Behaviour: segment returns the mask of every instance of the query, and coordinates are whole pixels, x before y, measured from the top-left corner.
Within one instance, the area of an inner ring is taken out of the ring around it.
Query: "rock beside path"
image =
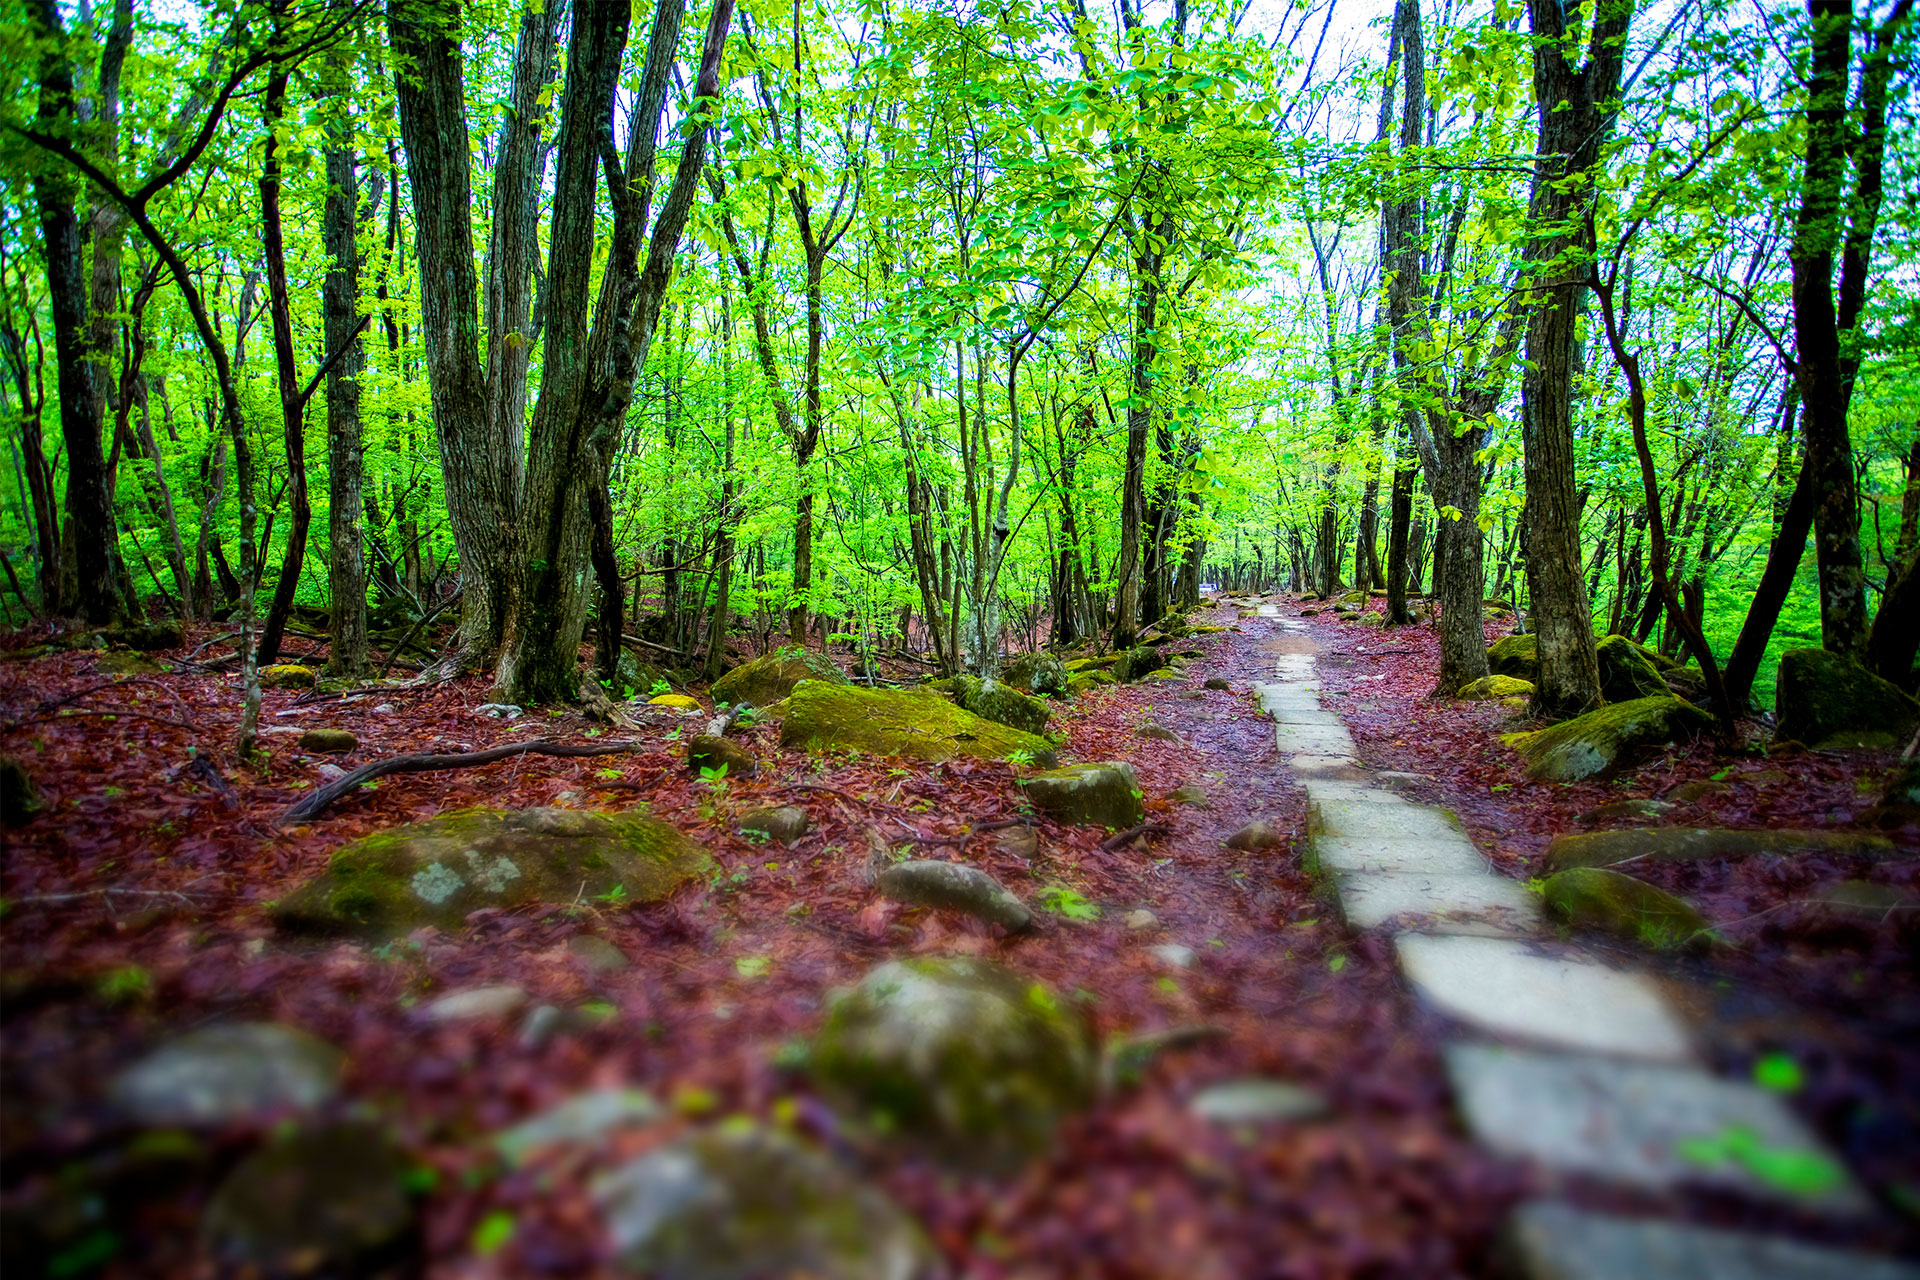
[[[1201,1118],[1224,1124],[1243,1124],[1263,1122],[1314,1119],[1326,1114],[1329,1109],[1327,1101],[1319,1092],[1287,1081],[1255,1078],[1223,1082],[1203,1088],[1188,1102],[1189,1110]]]
[[[372,1274],[387,1254],[399,1247],[412,1226],[414,1211],[405,1183],[412,1163],[379,1127],[363,1122],[346,1122],[281,1135],[238,1165],[210,1200],[202,1227],[212,1253],[230,1266],[271,1275]]]
[[[1277,847],[1285,842],[1285,835],[1279,829],[1263,821],[1255,821],[1247,824],[1226,839],[1226,847],[1245,852],[1252,852]]]
[[[1701,732],[1712,724],[1709,714],[1671,695],[1638,699],[1601,708],[1542,731],[1509,735],[1504,740],[1525,758],[1527,776],[1536,780],[1569,782],[1608,776],[1634,763],[1643,751]]]
[[[1607,635],[1595,646],[1602,695],[1608,703],[1628,702],[1639,698],[1665,696],[1672,692],[1661,675],[1656,654],[1623,635]]]
[[[743,665],[724,675],[712,685],[710,693],[716,703],[748,703],[756,707],[766,707],[787,697],[800,681],[807,680],[836,685],[847,685],[847,677],[824,655],[808,650],[785,648]]]
[[[546,1147],[575,1144],[594,1145],[619,1129],[644,1126],[659,1119],[663,1111],[657,1100],[642,1090],[609,1086],[580,1093],[492,1136],[490,1145],[510,1164],[518,1166]]]
[[[1741,830],[1667,827],[1566,834],[1554,838],[1547,848],[1546,863],[1550,872],[1575,867],[1606,867],[1638,859],[1651,862],[1677,862],[1744,858],[1762,854],[1780,857],[1809,855],[1858,856],[1881,860],[1898,856],[1898,846],[1883,836],[1845,831],[1803,830]]]
[[[1047,1149],[1059,1121],[1093,1102],[1100,1068],[1091,1029],[1078,1009],[1042,985],[991,962],[962,958],[929,958],[889,962],[872,971],[854,988],[835,997],[814,1046],[812,1066],[821,1088],[847,1115],[961,1167],[1004,1171]]]
[[[793,845],[806,835],[811,826],[807,812],[795,806],[783,806],[752,808],[741,815],[738,822],[738,830],[743,833],[757,833],[788,846]]]
[[[1051,714],[1046,703],[998,680],[986,680],[962,674],[941,683],[956,705],[983,719],[1036,735],[1044,732]],[[1063,676],[1060,689],[1065,693],[1067,681]]]
[[[204,1027],[170,1041],[121,1071],[109,1084],[108,1097],[115,1107],[139,1124],[156,1127],[216,1127],[314,1111],[337,1094],[345,1056],[332,1045],[300,1029],[272,1023],[239,1023]]]
[[[1038,697],[1060,697],[1068,691],[1068,672],[1065,664],[1055,655],[1041,652],[1015,655],[1002,664],[999,678],[1001,683],[1015,690]]]
[[[960,911],[1016,934],[1032,927],[1033,914],[1021,900],[992,877],[975,867],[933,860],[914,860],[887,867],[876,878],[876,887],[884,897],[913,906]]]
[[[358,737],[348,731],[326,728],[315,728],[302,733],[298,745],[301,750],[321,754],[339,754],[352,752],[359,747]]]
[[[1655,950],[1671,950],[1709,943],[1710,922],[1686,901],[1624,873],[1587,865],[1563,870],[1545,880],[1542,891],[1551,912],[1578,928],[1595,929],[1642,943]]]
[[[1537,635],[1529,633],[1503,637],[1490,646],[1487,652],[1490,674],[1517,678],[1531,682],[1538,676]]]
[[[937,1274],[940,1258],[920,1226],[891,1200],[827,1155],[783,1133],[754,1126],[724,1129],[691,1136],[650,1152],[602,1177],[593,1188],[622,1271],[674,1280],[752,1280],[759,1277],[819,1277],[823,1280],[916,1280]]]
[[[532,904],[561,905],[609,894],[624,902],[655,902],[712,865],[709,854],[671,825],[649,816],[546,808],[510,811],[473,807],[365,837],[333,853],[326,869],[271,909],[274,920],[285,929],[386,939],[428,924],[457,933],[470,913],[484,907],[512,908]]]
[[[717,735],[701,734],[690,739],[687,747],[689,768],[698,771],[725,768],[728,776],[737,778],[752,776],[757,770],[757,761],[751,750],[740,744]]]
[[[1022,753],[1037,764],[1050,765],[1054,759],[1052,745],[1046,739],[975,716],[932,691],[869,689],[805,680],[795,687],[789,698],[781,736],[782,747],[816,752],[848,749],[933,763],[960,757],[1003,759]]]
[[[1818,649],[1805,648],[1786,651],[1780,662],[1776,695],[1776,739],[1799,741],[1817,749],[1860,747],[1892,748],[1904,746],[1920,722],[1920,703],[1855,660]]]
[[[1535,685],[1529,680],[1503,675],[1489,675],[1462,686],[1455,695],[1461,700],[1488,701],[1514,697],[1531,697]]]
[[[1103,826],[1119,830],[1133,827],[1144,821],[1144,807],[1136,774],[1129,763],[1115,762],[1069,765],[1018,780],[1023,791],[1039,810],[1067,824]]]

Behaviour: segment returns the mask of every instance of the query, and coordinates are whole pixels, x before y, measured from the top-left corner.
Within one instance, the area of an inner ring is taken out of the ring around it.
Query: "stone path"
[[[1419,997],[1455,1023],[1456,1039],[1445,1051],[1447,1070],[1468,1132],[1492,1151],[1534,1163],[1552,1182],[1575,1177],[1646,1191],[1705,1186],[1843,1219],[1865,1219],[1875,1212],[1872,1202],[1777,1094],[1705,1071],[1685,1016],[1650,976],[1613,968],[1556,939],[1546,926],[1537,894],[1493,870],[1449,811],[1408,803],[1358,762],[1353,740],[1337,714],[1322,706],[1308,624],[1261,603],[1258,614],[1277,622],[1281,635],[1273,682],[1254,686],[1261,706],[1275,720],[1277,747],[1309,796],[1308,858],[1332,883],[1349,927],[1389,932],[1403,973]],[[1514,1256],[1534,1280],[1697,1280],[1702,1277],[1802,1280],[1830,1276],[1918,1280],[1920,1267],[1771,1237],[1594,1213],[1549,1197],[1520,1207],[1509,1227]]]

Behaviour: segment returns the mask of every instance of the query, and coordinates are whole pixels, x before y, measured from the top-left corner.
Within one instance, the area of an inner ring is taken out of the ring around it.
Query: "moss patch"
[[[258,675],[262,689],[309,689],[315,685],[316,674],[312,668],[294,664],[277,664],[260,669]]]
[[[716,702],[738,703],[745,702],[757,707],[766,707],[787,697],[801,680],[809,680],[826,684],[844,685],[848,683],[846,676],[823,654],[787,647],[744,665],[726,674],[712,686],[711,693]]]
[[[1045,730],[1051,712],[1046,703],[997,681],[989,681],[962,674],[947,680],[934,682],[930,687],[947,694],[958,706],[984,719],[1029,733],[1040,734]]]
[[[624,902],[654,902],[711,865],[708,853],[670,825],[650,817],[556,809],[509,811],[472,807],[363,838],[333,853],[324,871],[271,910],[277,924],[290,930],[388,939],[429,924],[450,932],[462,929],[469,913],[484,907],[514,908],[539,904],[563,905],[583,898],[615,893]]]
[[[1531,681],[1503,675],[1490,675],[1461,686],[1456,696],[1463,700],[1494,700],[1513,697],[1530,697],[1535,687]]]
[[[1651,651],[1622,635],[1608,635],[1597,642],[1596,653],[1602,695],[1608,703],[1626,702],[1641,698],[1668,695],[1670,690],[1660,674]]]
[[[1558,916],[1578,928],[1595,929],[1632,939],[1655,949],[1668,950],[1704,944],[1708,939],[1709,922],[1689,903],[1654,886],[1619,872],[1593,867],[1575,867],[1554,874],[1545,883],[1542,890],[1548,907]]]
[[[1920,703],[1854,660],[1819,649],[1789,649],[1781,659],[1776,690],[1777,738],[1797,740],[1817,748],[1902,747],[1920,722]]]
[[[1002,685],[1037,697],[1060,696],[1067,692],[1067,670],[1064,663],[1056,656],[1046,653],[1024,653],[1010,658],[1003,665],[998,679]]]
[[[1026,752],[1035,763],[1046,765],[1054,760],[1052,745],[1046,739],[978,717],[931,691],[871,689],[807,680],[795,686],[789,697],[781,735],[782,747],[812,751],[850,749],[935,763],[961,756],[1003,760],[1017,752]]]
[[[1676,862],[1744,858],[1760,854],[1784,857],[1812,854],[1870,857],[1876,860],[1893,857],[1899,849],[1890,840],[1876,835],[1843,831],[1790,830],[1737,830],[1667,827],[1558,835],[1547,847],[1547,867],[1555,872],[1572,867],[1604,867],[1633,861]]]
[[[1604,707],[1540,732],[1509,735],[1503,739],[1524,757],[1528,776],[1537,780],[1574,781],[1606,776],[1630,765],[1642,750],[1706,729],[1712,718],[1694,706],[1669,695],[1645,698]]]
[[[1489,669],[1492,673],[1532,681],[1536,678],[1538,666],[1536,635],[1530,633],[1504,637],[1490,646],[1487,652]]]
[[[1136,774],[1128,763],[1078,764],[1050,770],[1020,780],[1020,787],[1041,811],[1069,824],[1127,829],[1144,821],[1144,808]]]

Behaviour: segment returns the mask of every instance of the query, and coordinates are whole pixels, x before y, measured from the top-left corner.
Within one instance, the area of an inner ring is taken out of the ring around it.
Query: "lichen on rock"
[[[581,898],[614,893],[627,902],[657,901],[711,864],[707,852],[669,824],[644,815],[549,809],[509,811],[473,807],[362,838],[333,853],[326,869],[270,910],[277,923],[288,930],[389,938],[427,924],[455,932],[479,908],[571,903]]]
[[[1537,780],[1569,782],[1610,775],[1631,763],[1640,751],[1704,730],[1712,723],[1709,714],[1670,695],[1634,700],[1604,707],[1538,732],[1507,735],[1503,740],[1525,758],[1527,775]]]
[[[1013,656],[1002,664],[998,679],[1004,685],[1018,691],[1038,697],[1057,697],[1067,693],[1068,672],[1064,663],[1055,655],[1043,652],[1031,652]]]
[[[1490,675],[1461,686],[1456,695],[1460,700],[1489,701],[1512,697],[1530,697],[1534,688],[1532,681],[1504,675]]]
[[[781,734],[782,747],[811,751],[848,749],[937,763],[960,756],[1000,760],[1021,752],[1038,764],[1052,764],[1053,746],[1046,739],[978,717],[929,690],[868,689],[809,680],[797,684],[790,695]]]

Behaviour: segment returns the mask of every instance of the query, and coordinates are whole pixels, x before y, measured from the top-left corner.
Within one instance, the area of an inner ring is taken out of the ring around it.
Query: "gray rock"
[[[806,812],[795,806],[778,806],[751,809],[741,815],[737,827],[742,833],[757,832],[788,846],[797,843],[809,831],[810,821]]]
[[[1651,799],[1639,798],[1615,802],[1581,813],[1577,820],[1584,826],[1605,826],[1624,822],[1658,819],[1677,810],[1677,804]]]
[[[421,1007],[420,1013],[426,1020],[437,1023],[447,1023],[502,1018],[519,1011],[527,1002],[527,992],[519,986],[502,984],[460,990],[441,996]]]
[[[1167,796],[1168,802],[1200,808],[1210,808],[1210,802],[1204,789],[1195,785],[1184,785],[1171,790]]]
[[[1159,918],[1152,910],[1145,908],[1137,908],[1127,913],[1123,922],[1129,930],[1144,931],[1160,928]]]
[[[1277,847],[1285,842],[1284,834],[1271,825],[1263,821],[1255,821],[1247,824],[1225,840],[1226,848],[1249,852]]]
[[[522,1020],[517,1038],[520,1045],[524,1048],[537,1051],[548,1043],[564,1028],[566,1016],[556,1005],[542,1003],[531,1008]]]
[[[1158,944],[1150,948],[1149,952],[1159,964],[1169,968],[1190,968],[1195,965],[1197,958],[1194,948],[1181,944]]]
[[[1152,740],[1171,741],[1177,739],[1177,734],[1171,729],[1156,723],[1150,723],[1139,727],[1136,731],[1140,737]]]
[[[1222,691],[1230,689],[1230,683],[1227,679],[1220,677],[1212,677],[1205,681],[1204,688],[1208,690]]]
[[[1080,1010],[1037,983],[990,962],[963,958],[927,958],[886,963],[834,999],[814,1045],[811,1068],[824,1093],[848,1115],[961,1168],[1007,1171],[1048,1149],[1059,1121],[1093,1102],[1100,1070],[1092,1032]]]
[[[876,879],[876,887],[886,897],[909,905],[961,911],[1004,928],[1010,933],[1020,933],[1031,927],[1033,918],[1029,908],[999,882],[975,867],[932,860],[916,860],[888,866]]]
[[[757,1280],[761,1277],[820,1277],[824,1280],[916,1280],[937,1273],[939,1257],[919,1225],[895,1203],[824,1154],[774,1130],[749,1128],[719,1130],[692,1136],[646,1154],[600,1179],[593,1188],[622,1269],[670,1280]]]
[[[324,782],[330,782],[346,776],[347,770],[330,762],[323,762],[316,767],[315,774]]]
[[[1040,810],[1066,823],[1125,829],[1138,825],[1145,817],[1138,780],[1130,763],[1115,763],[1070,765],[1018,780],[1024,792]]]
[[[1312,1119],[1325,1115],[1329,1109],[1326,1099],[1318,1091],[1285,1081],[1256,1078],[1224,1082],[1202,1089],[1189,1101],[1189,1109],[1201,1118],[1225,1124]]]
[[[656,1121],[663,1112],[659,1104],[647,1092],[627,1088],[611,1087],[592,1090],[575,1096],[492,1136],[491,1145],[509,1164],[520,1165],[537,1152],[553,1145],[596,1144],[617,1129],[643,1126]]]
[[[1743,830],[1700,828],[1661,827],[1560,835],[1551,840],[1546,852],[1546,866],[1551,872],[1573,867],[1605,867],[1634,860],[1650,862],[1679,862],[1745,858],[1764,854],[1781,857],[1815,854],[1865,857],[1879,861],[1896,856],[1899,847],[1885,837],[1857,832],[1816,830]]]
[[[1723,1230],[1655,1219],[1615,1217],[1555,1202],[1537,1201],[1517,1209],[1505,1232],[1522,1276],[1535,1280],[1797,1280],[1920,1280],[1920,1268],[1893,1259],[1749,1232]]]
[[[209,1026],[169,1042],[121,1072],[108,1086],[109,1101],[137,1122],[149,1126],[213,1126],[256,1121],[281,1114],[310,1112],[330,1100],[338,1091],[344,1057],[338,1049],[301,1030],[268,1022]]]
[[[752,752],[740,744],[717,735],[701,734],[690,739],[687,745],[689,768],[698,771],[725,769],[728,777],[739,778],[752,776],[757,770],[757,760]]]
[[[577,934],[567,940],[567,950],[591,972],[598,974],[621,971],[631,966],[631,962],[628,956],[606,938],[591,934]]]
[[[1013,688],[1036,696],[1055,697],[1063,696],[1068,690],[1068,674],[1065,664],[1055,655],[1043,653],[1029,653],[1014,656],[1001,665],[1000,680]]]
[[[411,1163],[381,1128],[361,1121],[297,1131],[276,1139],[237,1166],[209,1201],[202,1227],[212,1253],[229,1265],[273,1274],[366,1274],[372,1261],[400,1240],[412,1224],[414,1210],[404,1185]]]

